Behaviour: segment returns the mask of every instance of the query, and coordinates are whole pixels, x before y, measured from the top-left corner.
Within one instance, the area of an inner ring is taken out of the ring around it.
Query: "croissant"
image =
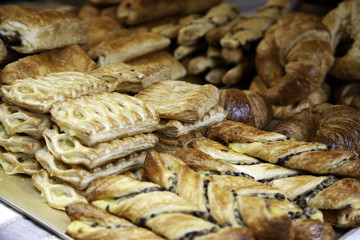
[[[208,239],[254,239],[250,231],[246,227],[221,228],[217,225],[207,220],[207,214],[195,205],[181,198],[176,194],[167,190],[159,185],[151,182],[141,182],[129,177],[122,175],[113,175],[98,179],[92,182],[86,192],[87,199],[93,204],[117,216],[126,218],[137,225],[145,226],[154,232],[169,239],[199,239],[203,240]]]
[[[228,113],[226,120],[238,121],[255,127],[261,129],[268,125],[272,118],[272,110],[268,103],[256,92],[247,90],[233,89],[220,89],[219,105],[223,107]]]
[[[304,110],[297,114],[289,118],[278,123],[273,130],[274,131],[295,139],[305,141],[314,141],[323,143],[335,148],[346,150],[351,150],[356,151],[359,155],[360,151],[360,112],[350,107],[341,105],[335,105],[324,103]]]
[[[230,143],[229,147],[235,151],[249,155],[263,160],[267,162],[284,166],[298,170],[303,170],[317,174],[334,174],[342,176],[359,177],[360,173],[358,170],[360,165],[360,159],[357,153],[353,151],[340,150],[334,149],[324,143],[298,141],[290,139],[286,139],[286,136],[281,134],[262,131],[250,126],[237,122],[225,121],[210,126],[206,136],[213,139],[220,139],[225,142]],[[277,139],[272,136],[280,136]]]
[[[279,21],[268,29],[263,38],[257,47],[255,63],[259,77],[254,79],[255,80],[250,87],[250,91],[256,86],[260,93],[273,104],[278,105],[286,105],[294,103],[306,97],[323,83],[326,74],[333,63],[333,53],[330,45],[331,37],[330,33],[326,26],[315,16],[300,12],[289,14],[279,19]]]
[[[208,210],[213,218],[221,225],[231,225],[246,224],[258,239],[292,239],[294,234],[292,221],[287,213],[291,211],[295,219],[319,217],[320,212],[315,209],[312,216],[293,204],[287,201],[281,193],[270,187],[255,181],[250,178],[241,176],[219,175],[213,175],[207,171],[201,171],[204,175],[193,171],[184,163],[179,158],[194,163],[198,166],[207,161],[202,159],[207,154],[199,154],[197,150],[188,148],[177,151],[175,156],[168,154],[159,154],[154,151],[150,151],[145,162],[145,170],[150,179],[157,182],[166,188],[173,189],[181,197],[197,204],[201,209]]]

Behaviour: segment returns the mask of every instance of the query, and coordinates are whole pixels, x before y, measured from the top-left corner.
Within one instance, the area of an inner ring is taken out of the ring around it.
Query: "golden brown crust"
[[[82,50],[80,46],[76,45],[71,45],[62,48],[46,51],[43,52],[37,55],[28,56],[8,64],[4,67],[1,73],[1,81],[6,84],[11,84],[14,80],[21,79],[29,77],[34,77],[38,75],[42,76],[50,73],[61,72],[73,71],[78,72],[82,72],[86,73],[97,68],[97,66],[95,62],[91,60],[89,56]]]
[[[267,31],[263,39],[259,44],[256,51],[256,66],[259,76],[256,80],[263,86],[260,93],[273,104],[280,105],[286,105],[294,103],[304,98],[311,92],[320,87],[327,73],[333,62],[333,55],[330,44],[331,37],[329,31],[325,25],[315,16],[302,13],[292,13],[283,17]],[[282,72],[285,71],[285,76]]]
[[[268,125],[272,117],[272,110],[269,105],[257,92],[245,90],[235,89],[221,89],[220,92],[219,105],[223,107],[228,113],[226,120],[238,121],[255,127],[261,129]]]
[[[360,110],[360,82],[358,81],[352,81],[348,82],[342,82],[341,84],[335,85],[334,95],[337,104],[347,105],[352,107],[358,110]]]
[[[2,22],[7,18],[10,16],[25,14],[33,11],[35,11],[25,5],[19,4],[3,4],[1,5],[0,6],[0,22]]]
[[[7,45],[11,46],[15,50],[22,53],[32,53],[44,50],[62,47],[73,44],[83,44],[87,42],[89,38],[88,31],[86,27],[76,15],[68,12],[52,11],[44,11],[42,12],[31,12],[27,14],[12,16],[6,19],[0,26],[0,34]]]
[[[306,220],[298,221],[294,221],[293,224],[294,228],[295,236],[294,240],[318,239],[327,240],[333,240],[335,237],[335,232],[331,226],[331,225],[325,222],[320,222],[316,220],[308,219]]]

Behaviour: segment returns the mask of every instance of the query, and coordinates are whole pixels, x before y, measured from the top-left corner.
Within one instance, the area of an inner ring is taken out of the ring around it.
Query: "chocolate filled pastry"
[[[188,238],[196,240],[215,239],[254,239],[250,231],[243,226],[222,228],[206,219],[207,214],[196,205],[180,197],[176,194],[155,183],[144,181],[141,182],[129,177],[122,175],[113,175],[98,179],[92,182],[86,191],[86,198],[92,204],[117,216],[126,218],[136,225],[144,226],[156,233],[168,239],[186,239]]]
[[[352,150],[360,154],[360,112],[348,106],[338,105],[334,105],[327,103],[323,103],[304,110],[287,119],[283,120],[277,124],[273,130],[274,131],[295,139],[305,141],[314,141],[323,143],[335,148],[345,150]]]
[[[50,73],[61,72],[82,72],[86,73],[97,68],[96,64],[79,45],[71,45],[65,47],[52,50],[45,51],[39,54],[25,57],[18,60],[10,63],[6,65],[3,69],[1,73],[1,81],[6,84],[10,84],[16,80],[39,75],[43,76]]]
[[[165,66],[169,66],[171,70],[171,79],[174,80],[179,79],[186,76],[187,73],[185,67],[167,51],[155,51],[157,52],[150,53],[131,60],[126,62],[127,63],[132,65],[136,65],[152,63],[157,63],[161,64]]]
[[[235,89],[220,89],[219,105],[223,107],[228,113],[226,118],[227,120],[238,121],[255,127],[259,129],[263,128],[269,124],[272,118],[272,109],[263,97],[256,92],[247,90]]]
[[[163,49],[170,45],[170,39],[163,37],[162,35],[150,32],[146,32],[142,33],[134,34],[130,36],[121,37],[109,42],[103,42],[89,50],[89,54],[92,59],[94,59],[98,66],[102,66],[113,63],[120,62],[125,62],[140,56]]]
[[[212,139],[219,139],[227,143],[231,149],[237,152],[243,153],[263,160],[270,163],[276,164],[298,170],[302,170],[317,174],[325,175],[334,174],[342,176],[354,177],[358,177],[360,174],[357,170],[360,163],[360,159],[358,155],[355,151],[349,151],[333,149],[329,146],[325,144],[317,142],[309,142],[293,140],[281,134],[263,131],[239,122],[225,121],[210,126],[206,136]]]
[[[88,74],[98,78],[106,82],[109,87],[109,91],[128,92],[132,93],[136,93],[144,89],[154,83],[160,81],[167,80],[171,79],[171,70],[169,66],[156,63],[151,63],[134,66],[129,64],[123,63],[112,63],[114,64],[109,64],[96,69]]]
[[[152,240],[165,240],[151,231],[145,228],[138,227],[124,218],[117,217],[95,206],[95,205],[80,202],[69,204],[65,209],[66,213],[72,222],[67,227],[66,234],[77,240],[116,240],[120,239],[135,240],[143,239]]]
[[[69,12],[51,11],[44,11],[42,12],[31,12],[27,14],[12,16],[8,18],[0,24],[0,37],[6,44],[16,51],[22,53],[31,53],[62,47],[73,44],[85,44],[89,39],[88,31],[86,27],[77,16]]]
[[[201,85],[189,83],[183,81],[169,80],[158,82],[139,92],[135,97],[152,105],[159,114],[160,118],[165,119],[177,120],[183,122],[195,122],[201,120],[206,113],[218,102],[219,96],[219,89],[211,84]]]
[[[323,19],[323,23],[329,28],[332,37],[331,44],[332,49],[335,53],[335,58],[334,65],[330,68],[329,74],[343,80],[360,80],[360,75],[359,71],[360,65],[360,56],[359,52],[360,44],[360,37],[358,27],[360,19],[360,1],[352,0],[340,2],[336,8],[328,12]]]
[[[254,79],[253,84],[257,85],[259,93],[275,105],[285,105],[292,104],[304,98],[316,89],[320,87],[323,82],[328,71],[332,65],[334,59],[331,47],[331,35],[328,29],[317,16],[298,12],[289,14],[279,19],[277,23],[271,26],[266,32],[264,37],[257,46],[255,63],[259,77]]]
[[[90,146],[117,138],[132,136],[136,134],[151,132],[155,130],[159,121],[159,117],[156,111],[151,107],[140,99],[124,94],[114,92],[110,93],[105,93],[89,95],[60,102],[52,107],[51,111],[52,119],[58,125],[62,131],[66,132],[69,136],[78,138],[82,144]]]
[[[49,112],[52,105],[58,101],[62,101],[66,99],[79,97],[83,95],[94,93],[104,92],[108,90],[106,83],[99,79],[85,73],[77,72],[59,72],[57,73],[51,73],[44,76],[39,76],[39,75],[16,80],[10,85],[3,85],[1,88],[1,93],[4,101],[17,105],[30,110],[31,112],[45,113]]]
[[[48,172],[44,169],[42,169],[36,174],[32,175],[31,180],[34,185],[41,193],[41,195],[48,204],[52,208],[64,211],[66,206],[73,203],[79,202],[88,203],[84,196],[75,191],[70,185],[61,180],[54,177],[50,177]]]

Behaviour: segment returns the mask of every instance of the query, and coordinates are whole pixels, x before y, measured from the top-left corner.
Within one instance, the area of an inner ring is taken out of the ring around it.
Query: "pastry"
[[[219,105],[223,107],[228,113],[226,119],[229,120],[241,122],[254,127],[261,129],[268,125],[272,119],[272,109],[263,97],[256,92],[247,90],[235,89],[220,89]]]
[[[192,122],[199,121],[218,101],[219,93],[218,88],[210,84],[200,85],[189,83],[182,81],[169,80],[158,82],[139,92],[135,97],[150,104],[154,107],[159,114],[160,118],[176,120],[183,122]]]
[[[239,10],[237,5],[227,2],[221,3],[209,9],[205,15],[188,23],[188,24],[182,27],[179,31],[177,40],[179,44],[184,45],[191,45],[199,41],[203,37],[204,37],[207,32],[217,27],[225,24],[235,18],[239,14]]]
[[[353,178],[344,178],[340,179],[333,176],[315,176],[306,175],[302,176],[297,176],[273,180],[268,184],[282,191],[286,196],[286,197],[295,202],[300,206],[305,207],[310,206],[322,210],[326,221],[335,226],[343,228],[354,227],[358,227],[360,224],[359,212],[360,186],[359,182]]]
[[[189,74],[197,75],[202,73],[209,69],[210,69],[217,66],[221,63],[219,59],[208,57],[206,56],[200,55],[195,57],[194,57],[188,62],[187,66],[187,70]]]
[[[152,132],[156,127],[159,121],[159,117],[156,111],[140,99],[127,95],[114,92],[112,93],[105,93],[89,95],[60,102],[54,104],[50,112],[53,120],[60,128],[64,132],[71,136],[75,136],[79,139],[81,143],[90,146],[117,138],[126,137],[141,133]]]
[[[43,135],[47,145],[48,150],[53,154],[55,158],[60,160],[65,163],[70,164],[79,164],[83,165],[89,169],[92,169],[116,159],[124,157],[137,151],[145,150],[154,147],[158,139],[153,133],[145,133],[119,139],[114,139],[107,142],[100,143],[92,147],[88,147],[82,144],[76,137],[72,137],[60,131],[58,127],[55,125],[50,128],[48,128],[44,131]]]
[[[66,230],[66,234],[77,240],[112,240],[121,239],[136,240],[140,239],[157,240],[161,240],[162,238],[151,231],[147,229],[138,227],[127,220],[123,218],[117,217],[93,205],[79,202],[70,204],[65,209],[66,213],[71,221]]]
[[[216,105],[206,113],[203,118],[195,122],[188,122],[190,123],[184,122],[184,123],[177,120],[162,120],[158,125],[156,131],[157,132],[168,137],[172,137],[173,138],[182,136],[198,129],[207,127],[217,122],[223,121],[227,114],[227,113],[220,105]]]
[[[41,168],[41,166],[35,158],[34,156],[29,155],[21,153],[1,152],[0,155],[0,164],[3,169],[4,173],[9,175],[20,174],[25,174],[30,176],[34,174],[38,173]]]
[[[22,58],[16,61],[10,63],[6,65],[3,69],[1,73],[1,81],[6,84],[10,84],[19,79],[23,79],[29,77],[35,77],[39,75],[43,76],[50,73],[61,72],[82,72],[86,73],[98,67],[83,50],[77,45],[72,45],[61,48],[47,51],[45,51],[37,55],[33,55]]]
[[[22,4],[1,4],[0,7],[0,22],[2,22],[7,18],[10,16],[12,16],[24,14],[29,13],[33,11],[32,9]]]
[[[299,12],[291,13],[279,19],[279,21],[268,29],[256,49],[256,56],[255,61],[256,67],[259,77],[255,78],[251,84],[256,86],[260,94],[270,101],[274,105],[288,105],[299,101],[321,86],[324,81],[326,74],[332,65],[334,59],[331,47],[331,36],[328,29],[317,16]],[[254,86],[250,86],[251,91]]]
[[[204,214],[197,206],[184,200],[174,193],[166,190],[158,184],[147,182],[141,182],[126,176],[120,175],[114,175],[95,180],[90,185],[86,191],[86,198],[93,204],[117,216],[124,217],[130,220],[137,225],[145,226],[154,232],[169,239],[180,239],[184,238],[199,239],[253,239],[252,234],[245,227],[227,228],[222,229],[217,225],[200,217]]]
[[[3,102],[0,106],[0,121],[4,127],[6,134],[11,135],[23,133],[35,138],[39,139],[43,138],[42,133],[45,129],[51,125],[51,122],[49,116],[45,114],[40,114],[27,111],[17,106],[8,104]]]
[[[45,113],[49,112],[52,105],[56,102],[71,98],[75,98],[84,95],[92,93],[104,92],[107,91],[107,85],[101,80],[84,73],[76,72],[61,72],[57,73],[52,73],[42,76],[31,77],[15,81],[10,85],[3,85],[1,88],[1,93],[4,101],[9,102],[38,113]]]
[[[218,66],[214,67],[207,72],[205,76],[205,80],[209,83],[213,84],[214,85],[219,85],[221,84],[223,75],[226,73],[227,69],[225,66],[219,65],[221,66]]]
[[[323,19],[323,23],[329,28],[331,35],[331,45],[332,49],[335,53],[335,60],[333,65],[329,71],[329,74],[343,80],[360,80],[360,74],[358,70],[360,67],[359,53],[360,43],[360,39],[358,27],[358,23],[360,20],[359,13],[360,15],[360,6],[358,1],[354,0],[339,2],[338,6],[327,13]]]
[[[120,37],[114,40],[106,42],[103,42],[94,47],[90,49],[89,54],[92,59],[94,59],[98,66],[102,66],[113,63],[120,62],[125,62],[134,58],[153,52],[163,49],[170,45],[170,39],[163,37],[162,35],[150,32],[146,32],[144,33],[139,33],[128,36]]]
[[[31,53],[62,47],[73,44],[83,44],[87,42],[89,38],[88,32],[86,27],[77,16],[69,12],[51,11],[41,11],[39,12],[30,12],[30,13],[13,16],[8,18],[0,24],[0,36],[6,44],[16,51],[22,53]]]
[[[174,80],[179,79],[185,76],[187,72],[183,65],[168,52],[166,51],[158,51],[156,52],[147,54],[131,60],[126,62],[127,63],[133,65],[137,65],[151,63],[158,63],[167,66],[169,66],[171,70],[171,79]]]
[[[85,3],[78,9],[77,14],[80,19],[84,20],[93,18],[99,16],[100,12],[99,6],[98,8],[97,6],[87,3]]]
[[[50,177],[48,173],[45,169],[41,169],[37,174],[32,175],[31,180],[34,185],[41,193],[41,195],[48,204],[52,208],[64,211],[66,206],[72,203],[79,202],[87,203],[87,200],[81,195],[75,191],[72,187],[60,180],[54,177]]]
[[[36,151],[42,147],[43,143],[42,141],[29,136],[26,136],[15,134],[10,135],[6,133],[5,128],[1,123],[0,125],[0,146],[11,152],[18,153],[22,153],[30,155],[34,155]]]
[[[203,43],[196,43],[198,44],[190,45],[180,45],[175,48],[173,52],[174,57],[179,60],[186,58],[184,57],[189,57],[195,53],[198,52],[200,52],[206,48],[206,45]]]
[[[46,147],[44,147],[40,150],[35,153],[36,158],[43,167],[47,170],[50,175],[60,179],[70,184],[78,189],[83,190],[89,185],[91,181],[109,175],[122,173],[131,170],[136,169],[142,166],[146,155],[146,151],[138,152],[132,154],[115,160],[111,162],[90,170],[84,168],[80,165],[66,164],[61,161],[57,159],[50,153]]]
[[[314,141],[323,143],[337,149],[356,151],[360,155],[360,112],[350,107],[342,105],[333,105],[328,103],[324,103],[306,109],[287,119],[281,121],[274,127],[273,131],[280,133],[300,141]]]
[[[336,85],[334,91],[334,96],[337,104],[346,105],[350,106],[358,110],[360,110],[360,83],[357,81],[349,81]]]
[[[127,92],[136,93],[144,89],[154,83],[160,81],[167,80],[171,79],[171,70],[169,66],[158,64],[160,63],[151,63],[134,66],[129,64],[123,63],[115,63],[106,65],[94,70],[89,74],[98,78],[107,83],[110,91]]]

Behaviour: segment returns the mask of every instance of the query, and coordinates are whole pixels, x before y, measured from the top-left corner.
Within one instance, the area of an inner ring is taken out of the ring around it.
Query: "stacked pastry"
[[[135,97],[150,104],[155,108],[158,113],[161,120],[156,128],[156,132],[160,140],[156,147],[162,151],[171,151],[177,148],[182,147],[193,137],[201,136],[202,129],[214,123],[221,121],[226,117],[227,113],[222,107],[217,104],[219,99],[219,92],[218,88],[211,84],[201,85],[181,81],[171,80],[166,80],[155,83],[138,93]]]

